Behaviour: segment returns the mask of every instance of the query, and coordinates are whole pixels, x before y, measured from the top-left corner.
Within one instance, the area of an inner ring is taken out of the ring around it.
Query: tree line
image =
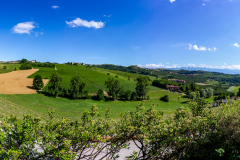
[[[62,77],[56,72],[50,76],[50,78],[49,83],[47,88],[46,91],[49,95],[56,97],[60,96],[65,97],[69,97],[74,99],[83,98],[83,97],[89,99],[90,97],[87,90],[85,90],[86,84],[81,79],[79,75],[74,76],[71,80],[70,83],[70,89],[66,89],[62,84]],[[116,79],[110,78],[106,81],[105,80],[105,84],[108,90],[108,96],[109,96],[114,100],[118,99],[131,100],[138,100],[149,99],[149,96],[147,96],[148,90],[148,77],[144,76],[138,76],[135,91],[128,90],[124,90],[123,86],[121,86],[120,81]],[[39,74],[34,77],[33,83],[33,87],[38,90],[39,90],[43,87],[43,83],[42,78]],[[99,100],[105,100],[104,91],[101,89],[99,89],[96,96],[92,98],[96,98]]]

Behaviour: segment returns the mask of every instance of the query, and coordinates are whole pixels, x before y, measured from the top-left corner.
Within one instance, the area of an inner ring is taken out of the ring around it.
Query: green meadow
[[[164,90],[155,91],[149,92],[150,100],[142,101],[97,101],[89,99],[85,100],[86,99],[72,100],[68,99],[59,97],[59,98],[50,97],[43,94],[34,94],[26,95],[22,94],[14,95],[10,95],[0,94],[0,98],[12,102],[13,104],[17,104],[17,106],[21,106],[24,110],[30,110],[35,113],[38,113],[42,115],[47,114],[47,109],[51,109],[55,111],[55,115],[59,117],[66,117],[72,120],[80,120],[81,116],[84,111],[89,111],[93,105],[96,105],[101,115],[103,115],[106,109],[110,108],[110,113],[111,117],[117,119],[120,113],[128,111],[134,111],[137,105],[142,103],[146,109],[151,107],[151,105],[155,105],[157,110],[161,110],[167,115],[174,113],[178,106],[188,106],[187,99],[180,95],[176,93],[169,92]],[[163,102],[159,100],[160,97],[165,95],[169,95],[170,102]],[[17,111],[12,113],[19,115]],[[6,115],[2,112],[1,116]],[[179,102],[178,99],[179,95],[180,97]],[[6,112],[6,114],[9,113],[11,112]],[[21,113],[23,112],[18,112]]]
[[[134,77],[129,80],[125,77],[123,73],[121,74],[115,74],[111,72],[109,76],[106,74],[110,72],[108,70],[95,68],[94,67],[90,68],[86,66],[75,66],[62,64],[58,64],[56,65],[57,71],[53,68],[46,68],[42,67],[38,68],[41,70],[28,77],[33,79],[35,75],[39,74],[44,78],[50,78],[50,77],[54,72],[58,72],[61,76],[63,80],[63,84],[65,88],[70,88],[70,81],[73,76],[78,75],[81,77],[82,81],[86,83],[86,87],[85,89],[89,91],[91,93],[96,93],[100,88],[106,91],[107,91],[107,88],[104,82],[111,78],[119,80],[121,85],[123,86],[125,90],[130,90],[134,91],[136,86],[136,81],[133,80],[140,76],[139,74],[132,74],[128,74],[132,76],[134,75]],[[149,86],[149,91],[155,90],[159,90],[159,88],[153,86]],[[118,76],[118,78],[115,77]]]
[[[162,110],[166,115],[173,114],[178,106],[188,106],[187,101],[189,100],[183,96],[179,94],[160,89],[156,87],[148,85],[148,87],[150,100],[138,101],[98,101],[90,99],[80,99],[74,100],[60,97],[56,98],[42,94],[42,93],[26,95],[22,94],[14,94],[10,95],[0,94],[0,103],[2,104],[0,117],[4,116],[11,113],[20,116],[24,113],[28,113],[30,112],[36,115],[40,115],[46,117],[48,109],[54,110],[57,117],[66,117],[72,120],[79,120],[83,112],[90,110],[93,105],[95,105],[98,107],[100,114],[104,115],[105,109],[110,109],[110,114],[112,118],[117,119],[120,113],[128,111],[134,111],[137,105],[142,104],[146,107],[146,109],[155,104],[157,110]],[[38,67],[40,70],[28,77],[32,79],[35,75],[39,74],[45,79],[49,79],[54,72],[58,72],[61,76],[63,80],[63,84],[66,89],[70,88],[70,81],[73,76],[78,75],[81,77],[82,81],[86,83],[86,88],[91,94],[95,94],[99,88],[104,89],[106,92],[107,90],[105,83],[109,78],[118,79],[125,90],[130,90],[134,91],[136,86],[136,79],[140,76],[139,74],[120,72],[122,71],[114,71],[92,67],[82,66],[76,66],[61,64],[56,65],[57,70],[53,68]],[[168,95],[170,99],[170,102],[163,102],[159,100],[163,95]],[[149,76],[148,78],[152,80],[156,78]],[[16,68],[12,66],[11,68]]]
[[[18,68],[22,65],[20,64],[16,64],[4,63],[0,63],[0,73],[7,73],[15,70],[15,68]],[[6,68],[8,69],[3,69],[4,66],[8,67]]]

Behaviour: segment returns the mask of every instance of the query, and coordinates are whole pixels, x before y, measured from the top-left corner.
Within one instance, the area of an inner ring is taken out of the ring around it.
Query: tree
[[[111,80],[109,77],[108,81],[105,81],[105,85],[107,86],[108,90],[108,95],[112,97],[113,99],[117,99],[119,97],[123,90],[123,88],[124,87],[120,86],[120,84],[119,80],[115,80],[111,78]]]
[[[23,58],[20,62],[21,63],[28,63],[28,60]]]
[[[240,97],[240,87],[239,90],[237,94],[238,97]]]
[[[145,77],[141,76],[137,78],[137,82],[136,89],[135,87],[136,93],[137,95],[140,100],[143,100],[146,95],[148,91],[148,87],[147,89],[148,83],[148,79],[145,75]]]
[[[167,95],[164,96],[159,99],[163,101],[165,102],[169,102],[169,96]]]
[[[180,85],[180,90],[184,92],[185,92],[186,88],[185,85]]]
[[[137,96],[136,92],[132,92],[131,96],[131,100],[136,101],[137,100]]]
[[[20,67],[20,70],[23,70],[32,69],[32,64],[28,63],[22,63]]]
[[[77,75],[71,79],[70,86],[70,92],[69,92],[71,97],[75,99],[77,99],[80,95],[81,99],[83,96],[83,92],[86,85],[80,78],[81,77]]]
[[[101,100],[105,100],[104,95],[104,93],[102,89],[99,89],[98,92],[97,97],[99,101]]]
[[[3,66],[3,69],[7,69],[7,66]]]
[[[201,89],[200,92],[200,97],[205,98],[207,97],[207,91],[206,93],[205,89]]]
[[[197,89],[197,87],[195,83],[193,81],[190,85],[192,91],[196,91]]]
[[[124,92],[124,96],[123,97],[124,99],[129,101],[130,99],[131,101],[131,97],[132,91],[130,90],[128,90]]]
[[[210,88],[206,88],[208,89],[205,89],[206,93],[206,97],[208,98],[213,96],[214,92],[214,89]]]
[[[48,87],[48,92],[49,94],[55,96],[53,97],[58,97],[59,95],[63,95],[63,91],[64,89],[62,85],[62,77],[56,72],[54,73],[50,76],[50,79]]]
[[[44,85],[41,75],[37,74],[34,78],[33,83],[33,87],[38,90],[41,90],[39,89],[43,88]]]

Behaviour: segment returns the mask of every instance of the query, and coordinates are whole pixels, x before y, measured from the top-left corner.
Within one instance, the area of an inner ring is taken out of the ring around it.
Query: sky
[[[26,0],[22,1],[16,0],[5,0],[0,2],[0,60],[18,60],[24,58],[31,60],[55,62],[61,63],[72,62],[81,62],[89,64],[111,64],[127,66],[134,65],[150,68],[200,67],[226,69],[240,69],[240,0],[122,0],[120,1],[112,0]]]

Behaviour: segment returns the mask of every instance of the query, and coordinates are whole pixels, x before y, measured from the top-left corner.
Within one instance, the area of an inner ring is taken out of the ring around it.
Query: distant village
[[[22,61],[20,60],[16,61],[0,61],[0,63],[10,63],[14,64],[19,63]],[[30,60],[32,61],[27,61],[30,63],[36,63],[36,60]]]

